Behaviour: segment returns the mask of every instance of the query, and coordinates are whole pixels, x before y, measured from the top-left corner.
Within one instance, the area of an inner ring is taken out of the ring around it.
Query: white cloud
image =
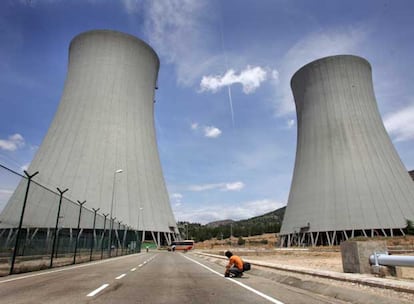
[[[409,106],[394,113],[387,115],[384,120],[384,124],[389,134],[393,137],[396,142],[406,141],[414,139],[414,104]]]
[[[25,145],[25,141],[22,135],[21,135],[17,133],[12,135],[7,139],[0,139],[0,149],[6,150],[9,151],[14,151],[24,146]]]
[[[219,137],[222,133],[222,132],[219,128],[212,126],[201,126],[197,123],[192,123],[191,126],[191,130],[192,130],[197,133],[202,132],[203,132],[204,136],[210,138],[215,138]]]
[[[188,190],[191,191],[197,192],[210,190],[217,189],[221,191],[239,191],[245,187],[245,183],[238,181],[237,182],[227,183],[218,183],[210,184],[196,185],[192,185],[188,187]]]
[[[242,182],[235,182],[233,183],[227,183],[225,186],[225,190],[228,191],[239,191],[244,188],[245,184]]]
[[[196,192],[209,190],[216,189],[222,187],[223,187],[224,184],[220,183],[221,184],[210,184],[196,185],[192,185],[187,188],[189,189],[187,190]]]
[[[169,196],[177,202],[180,202],[183,197],[183,195],[179,193],[174,193]]]
[[[171,63],[175,65],[177,76],[177,82],[182,85],[189,86],[202,76],[209,67],[222,64],[223,60],[219,57],[213,55],[207,50],[211,49],[210,44],[210,37],[216,39],[217,34],[213,32],[214,28],[207,25],[209,24],[214,25],[214,14],[209,14],[209,1],[177,0],[171,0],[169,1],[150,1],[146,2],[144,14],[145,18],[145,31],[150,43],[159,55],[163,57],[164,62]]]
[[[135,14],[139,12],[140,11],[143,4],[143,0],[122,0],[122,3],[124,7],[128,14]]]
[[[65,1],[63,0],[19,0],[18,2],[23,5],[29,6],[32,7],[36,7],[37,5],[48,4],[53,4]],[[93,3],[100,0],[87,0],[92,3]]]
[[[208,76],[203,76],[200,84],[201,92],[210,91],[214,93],[218,91],[222,88],[234,84],[238,83],[242,85],[244,94],[248,94],[253,93],[267,78],[267,71],[261,67],[258,66],[256,67],[247,66],[247,68],[243,70],[237,75],[233,69],[229,69],[224,75]]]
[[[272,79],[277,82],[279,82],[279,71],[275,70],[272,70]]]
[[[343,54],[354,54],[358,55],[358,50],[366,38],[368,31],[362,28],[354,28],[341,28],[322,31],[312,33],[303,38],[290,48],[281,62],[280,71],[280,84],[275,86],[275,111],[278,116],[294,113],[295,109],[293,95],[290,86],[290,81],[295,72],[303,66],[315,60],[328,56]]]
[[[9,199],[11,195],[14,191],[13,190],[5,189],[0,189],[0,196],[3,200],[5,198]]]
[[[215,138],[219,137],[222,133],[223,132],[219,129],[213,126],[206,126],[204,129],[204,133],[205,137],[211,138]]]
[[[287,121],[287,126],[289,129],[293,127],[295,124],[295,120],[293,119],[291,119]]]
[[[286,204],[268,199],[264,199],[260,200],[250,201],[231,204],[209,204],[207,207],[192,209],[186,206],[185,210],[178,208],[174,210],[177,220],[182,221],[196,222],[204,224],[214,221],[228,219],[239,220],[246,219],[264,214],[282,207]],[[223,209],[223,205],[227,206]]]
[[[170,197],[173,201],[174,203],[174,207],[178,207],[182,205],[182,203],[183,195],[179,193],[172,193],[170,196]]]
[[[1,212],[7,203],[14,191],[7,189],[0,189],[0,212]]]

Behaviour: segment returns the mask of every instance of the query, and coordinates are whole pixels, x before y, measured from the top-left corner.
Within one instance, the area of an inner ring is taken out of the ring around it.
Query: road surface
[[[0,303],[4,304],[9,303],[17,304],[22,303],[123,303],[216,303],[220,304],[239,303],[304,303],[308,304],[325,303],[347,303],[333,298],[329,298],[283,284],[277,283],[262,276],[247,272],[243,278],[234,279],[224,278],[222,266],[188,253],[151,251],[147,253],[142,253],[68,267],[33,273],[9,276],[0,279]]]

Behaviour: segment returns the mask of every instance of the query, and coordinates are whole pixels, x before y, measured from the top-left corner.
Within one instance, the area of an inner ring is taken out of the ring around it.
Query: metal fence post
[[[10,270],[9,274],[13,273],[15,261],[18,250],[19,242],[21,231],[23,220],[25,210],[27,201],[30,184],[33,177],[39,173],[39,171],[36,171],[33,175],[29,175],[28,171],[24,171],[25,175],[27,176],[28,180],[26,191],[21,214],[18,228],[16,238],[13,254],[11,262]]]
[[[116,248],[116,256],[118,256],[118,252],[119,246],[120,245],[122,246],[120,242],[120,238],[119,234],[120,232],[120,226],[122,222],[123,221],[118,221],[118,228],[116,232],[117,245]]]
[[[104,224],[102,236],[101,245],[101,259],[103,259],[104,242],[104,240],[106,229],[106,223],[107,217],[109,214],[109,213],[107,214],[103,214],[104,218]]]
[[[123,240],[122,244],[121,255],[123,255],[125,250],[125,245],[126,239],[128,228],[128,227],[125,223],[124,225],[124,229]]]
[[[109,251],[108,256],[111,257],[112,245],[112,237],[111,239],[112,231],[115,219],[117,218],[115,217],[110,217],[110,222],[109,239]]]
[[[92,235],[92,239],[90,253],[90,261],[92,261],[92,256],[93,250],[95,243],[95,230],[96,218],[96,214],[98,210],[99,212],[100,208],[96,209],[92,208],[94,212],[93,228]]]
[[[77,234],[75,242],[75,247],[73,260],[73,264],[77,263],[76,262],[76,258],[78,243],[79,235],[81,234],[79,232],[80,228],[80,221],[81,217],[82,207],[86,202],[86,200],[82,202],[81,203],[78,199],[77,203],[78,202],[80,206],[80,208],[78,220],[77,230]]]
[[[60,214],[61,207],[63,196],[64,193],[70,189],[67,188],[63,191],[58,188],[56,189],[60,192],[60,197],[59,202],[57,215],[55,228],[52,246],[52,251],[51,256],[49,269],[53,267],[53,259],[55,251],[55,246],[57,237],[58,225]],[[56,249],[56,253],[57,255],[57,251]]]

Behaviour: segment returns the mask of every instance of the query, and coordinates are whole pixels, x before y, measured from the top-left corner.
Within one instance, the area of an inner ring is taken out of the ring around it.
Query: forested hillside
[[[229,238],[231,234],[234,237],[244,237],[263,234],[264,233],[275,233],[279,232],[282,223],[285,210],[285,207],[273,211],[263,215],[244,220],[237,221],[227,220],[213,222],[205,225],[202,225],[198,223],[178,222],[178,226],[182,237],[188,239],[193,239],[198,242],[215,238],[220,239]]]

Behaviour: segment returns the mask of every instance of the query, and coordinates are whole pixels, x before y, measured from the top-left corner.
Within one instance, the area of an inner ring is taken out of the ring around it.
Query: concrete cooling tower
[[[110,214],[119,222],[131,228],[156,234],[168,235],[170,241],[178,232],[165,185],[158,153],[154,123],[154,96],[160,59],[151,47],[136,37],[119,32],[104,30],[94,30],[77,35],[70,43],[68,71],[61,100],[57,112],[45,138],[27,172],[40,171],[34,180],[50,189],[69,189],[65,196],[74,202],[86,200],[85,209],[100,208],[99,213]],[[24,227],[55,227],[57,198],[52,203],[41,188],[32,186],[30,190],[28,206],[24,220]],[[22,183],[9,201],[0,217],[3,227],[8,224],[14,225],[18,222],[21,210],[21,199],[26,187]],[[63,217],[58,224],[63,227],[75,227],[79,211],[79,206],[66,204]],[[81,228],[91,228],[90,211],[82,214]],[[96,225],[102,226],[102,222]]]
[[[319,59],[304,66],[292,76],[291,85],[296,105],[298,130],[295,166],[288,202],[280,234],[282,238],[282,246],[303,245],[338,244],[342,241],[354,236],[392,236],[396,234],[403,234],[407,219],[414,220],[414,185],[399,157],[385,129],[381,119],[374,94],[370,64],[363,58],[347,55],[341,55]]]

